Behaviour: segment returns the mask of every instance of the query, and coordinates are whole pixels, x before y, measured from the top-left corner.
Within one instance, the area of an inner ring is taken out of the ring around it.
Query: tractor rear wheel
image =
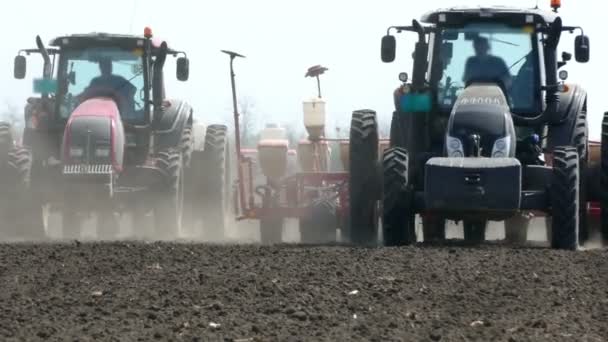
[[[202,151],[194,151],[194,143],[193,126],[189,125],[183,131],[180,145],[182,153],[184,172],[184,198],[182,224],[185,233],[194,238],[200,238],[202,229],[202,220],[200,211],[202,206],[200,196],[203,191],[201,177],[204,173],[204,163]]]
[[[464,240],[469,243],[477,244],[481,243],[485,240],[485,236],[487,225],[487,220],[474,220],[472,221],[464,221],[463,225],[464,235]]]
[[[601,224],[601,234],[604,245],[608,245],[608,111],[604,115],[602,123],[601,152],[600,177],[600,196],[599,194],[601,215],[600,220]]]
[[[189,168],[194,148],[194,142],[192,134],[192,127],[193,126],[189,125],[183,129],[182,136],[180,145],[182,152],[183,164],[185,168]]]
[[[336,233],[338,223],[336,213],[336,200],[328,199],[321,198],[321,199],[314,200],[310,208],[310,216],[299,220],[301,242],[307,244],[318,244],[334,242],[336,241]]]
[[[575,122],[572,145],[577,150],[579,159],[579,220],[579,241],[582,245],[598,232],[594,231],[589,225],[587,217],[587,205],[588,201],[587,182],[587,174],[588,164],[587,160],[589,151],[588,144],[588,129],[586,108],[583,108],[578,114]]]
[[[404,130],[402,127],[403,117],[400,112],[395,111],[392,116],[390,130],[390,147],[405,147],[406,143],[403,134]]]
[[[552,216],[551,243],[552,248],[559,249],[575,250],[578,248],[579,228],[579,219],[580,215],[579,206],[579,193],[580,189],[579,172],[578,164],[579,160],[576,147],[557,147],[554,149],[553,162],[553,172],[550,196]]]
[[[403,148],[397,147],[387,149],[384,153],[383,160],[383,231],[384,245],[389,246],[395,246],[408,245],[416,243],[415,220],[416,215],[413,204],[413,198],[409,181],[408,167],[409,159],[407,151]]]
[[[205,139],[204,156],[205,165],[203,166],[205,171],[202,176],[206,177],[204,182],[205,186],[204,193],[203,218],[206,238],[219,239],[223,239],[226,234],[226,218],[229,212],[230,204],[230,193],[229,193],[231,182],[229,174],[229,164],[230,160],[228,138],[227,134],[228,130],[226,125],[211,125],[207,127]]]
[[[378,178],[378,131],[376,113],[371,110],[358,110],[353,112],[350,131],[349,158],[349,168],[350,172],[349,179],[350,214],[348,234],[348,239],[353,243],[359,245],[377,245],[378,233],[378,203],[380,188]]]
[[[156,165],[164,175],[164,182],[157,188],[156,201],[154,211],[155,230],[156,238],[163,240],[169,240],[178,238],[181,230],[181,225],[184,194],[184,171],[182,161],[182,155],[180,151],[169,150],[164,152],[159,153]]]
[[[17,177],[19,184],[20,191],[18,191],[16,199],[20,206],[15,211],[19,216],[17,222],[17,228],[21,235],[29,239],[38,240],[42,239],[46,237],[43,219],[42,205],[39,198],[36,196],[31,187],[31,174],[32,160],[30,151],[24,148],[14,148],[10,154],[10,162],[17,173]]]
[[[4,158],[6,158],[2,163],[1,167],[2,171],[2,192],[4,195],[2,199],[2,206],[4,221],[8,228],[14,232],[13,236],[32,240],[38,240],[44,238],[45,234],[42,216],[42,208],[36,208],[37,201],[32,195],[30,186],[31,168],[31,155],[28,149],[12,147]]]

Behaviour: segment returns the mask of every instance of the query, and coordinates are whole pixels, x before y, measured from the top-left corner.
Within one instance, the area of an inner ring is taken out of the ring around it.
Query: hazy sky
[[[392,92],[398,84],[397,76],[400,71],[412,72],[409,57],[415,36],[411,34],[399,35],[397,62],[383,65],[379,57],[380,40],[389,25],[407,24],[428,10],[462,4],[466,1],[431,0],[423,1],[394,1],[252,0],[212,1],[106,0],[102,2],[81,0],[35,1],[31,0],[8,1],[0,15],[0,27],[4,35],[0,64],[5,66],[1,78],[0,89],[5,99],[20,107],[31,92],[31,78],[40,75],[40,58],[32,55],[28,60],[28,79],[19,81],[12,78],[13,59],[18,49],[34,47],[35,34],[41,34],[45,42],[58,35],[98,31],[114,33],[141,33],[146,25],[151,26],[156,36],[166,39],[174,48],[186,50],[191,61],[191,78],[186,84],[174,80],[174,63],[168,63],[168,95],[187,99],[192,103],[199,118],[206,122],[226,121],[231,113],[228,60],[219,50],[232,49],[249,57],[236,63],[237,80],[240,94],[254,101],[259,122],[301,122],[302,100],[315,94],[315,81],[303,77],[308,66],[322,64],[330,69],[322,81],[324,96],[328,102],[329,125],[337,121],[347,125],[352,109],[365,108],[377,109],[381,120],[389,120],[392,109]],[[590,127],[592,137],[599,137],[602,111],[608,110],[608,98],[602,90],[607,69],[601,62],[608,60],[608,48],[603,43],[603,18],[592,11],[601,2],[589,0],[563,0],[562,14],[565,25],[582,25],[591,39],[591,62],[587,64],[572,63],[565,68],[570,72],[570,81],[584,84],[589,92]],[[536,0],[508,0],[502,4],[534,7]],[[560,46],[571,53],[574,45],[568,33]],[[465,3],[487,5],[501,2],[479,0]],[[548,9],[550,0],[539,0],[539,5]]]

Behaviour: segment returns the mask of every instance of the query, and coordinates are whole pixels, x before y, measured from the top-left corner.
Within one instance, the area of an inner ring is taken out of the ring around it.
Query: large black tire
[[[301,237],[301,242],[307,244],[320,244],[334,242],[336,241],[336,234],[338,222],[336,214],[336,200],[321,198],[312,202],[310,209],[310,216],[303,218],[299,220],[300,233]]]
[[[550,191],[550,195],[552,218],[552,234],[551,246],[555,249],[560,249],[575,250],[578,248],[579,220],[580,215],[579,204],[579,160],[576,147],[557,147],[554,149],[553,162],[553,170],[552,183]]]
[[[380,189],[378,177],[378,130],[376,114],[373,110],[358,110],[353,112],[351,122],[349,152],[349,167],[350,173],[349,178],[350,184],[349,188],[350,206],[350,226],[347,232],[347,239],[358,245],[376,245],[378,240],[378,202]]]
[[[1,186],[3,195],[2,202],[3,222],[15,237],[24,238],[28,240],[38,240],[45,237],[44,227],[42,219],[42,207],[36,208],[37,201],[32,195],[30,187],[31,168],[32,164],[30,150],[13,146],[5,156],[6,160],[1,164],[2,184]]]
[[[589,225],[587,215],[588,192],[587,189],[587,179],[588,159],[588,128],[586,106],[578,113],[575,124],[572,140],[572,146],[576,148],[579,159],[579,213],[579,240],[580,244],[583,244],[599,232],[593,230],[593,228]]]
[[[383,236],[385,246],[398,246],[414,244],[417,241],[415,229],[415,212],[413,204],[412,188],[409,183],[408,166],[409,161],[407,152],[404,148],[396,147],[385,150],[383,158]]]
[[[161,240],[170,240],[177,239],[181,230],[183,208],[184,190],[184,174],[183,161],[181,151],[169,150],[158,153],[158,158],[156,164],[163,174],[164,178],[163,182],[155,189],[155,206],[154,210],[155,238]]]
[[[202,151],[194,151],[194,139],[191,125],[187,125],[182,134],[181,145],[180,143],[182,153],[184,172],[184,201],[182,222],[182,226],[185,232],[193,238],[200,238],[202,234],[202,225],[201,208],[202,206],[200,198],[203,189],[201,177],[204,173],[204,160]]]
[[[405,131],[402,127],[402,116],[398,111],[394,112],[391,120],[390,133],[390,147],[401,147],[406,148],[406,144],[404,134]]]
[[[608,245],[608,111],[604,115],[602,123],[601,152],[600,175],[600,192],[599,197],[600,201],[601,215],[600,219],[601,223],[601,234],[604,245]]]
[[[190,167],[191,163],[191,160],[194,148],[194,140],[192,134],[192,125],[187,125],[189,126],[185,127],[182,133],[181,143],[180,143],[183,161],[183,164],[186,169]]]
[[[204,233],[206,238],[217,239],[221,239],[225,238],[226,218],[229,213],[230,203],[230,192],[231,181],[229,175],[229,148],[227,132],[227,126],[223,125],[209,125],[206,131],[204,150],[204,172],[200,177],[205,177],[204,184],[203,218],[205,229]]]
[[[519,213],[515,216],[508,219],[504,221],[505,231],[505,239],[508,243],[515,244],[522,244],[526,242],[527,238],[528,228],[530,223],[530,219],[526,217],[521,213]]]
[[[464,221],[463,226],[464,236],[464,240],[469,243],[476,244],[482,243],[485,239],[486,230],[487,226],[487,221],[483,220],[479,220],[477,221]]]
[[[424,242],[440,242],[445,240],[446,236],[445,226],[446,224],[446,220],[440,217],[431,216],[427,216],[422,218],[423,230],[423,238]]]
[[[17,227],[21,236],[31,240],[40,240],[46,238],[43,219],[42,204],[38,197],[31,187],[31,177],[32,159],[30,151],[24,148],[14,148],[10,155],[11,162],[14,168],[18,173],[18,177],[22,189],[19,193],[18,199],[19,207],[16,211],[20,216],[17,223]]]

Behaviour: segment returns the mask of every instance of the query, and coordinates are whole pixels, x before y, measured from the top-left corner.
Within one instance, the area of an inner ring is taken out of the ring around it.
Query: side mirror
[[[384,63],[389,63],[394,61],[395,60],[396,50],[396,41],[395,37],[390,35],[387,35],[382,38],[381,45],[381,58]]]
[[[14,78],[17,79],[24,79],[26,74],[26,67],[27,63],[26,61],[26,57],[21,55],[19,55],[15,57],[14,62]]]
[[[179,81],[187,81],[189,78],[189,60],[185,57],[181,57],[177,59],[177,65],[176,76]]]
[[[584,35],[580,35],[575,38],[575,58],[577,62],[581,63],[585,63],[589,61],[590,57],[590,44],[589,37]]]

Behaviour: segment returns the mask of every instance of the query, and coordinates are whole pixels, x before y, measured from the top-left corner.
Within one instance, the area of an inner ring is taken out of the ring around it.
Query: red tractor
[[[12,191],[3,204],[4,225],[30,238],[41,238],[45,236],[44,225],[49,212],[60,213],[63,238],[80,238],[83,222],[89,215],[97,218],[97,237],[104,239],[116,238],[118,231],[120,214],[131,213],[134,228],[146,238],[177,239],[183,223],[192,223],[203,217],[210,221],[209,228],[222,232],[226,200],[224,183],[226,178],[227,127],[213,124],[207,128],[204,151],[195,151],[194,110],[186,101],[168,99],[165,94],[164,67],[168,54],[177,57],[177,80],[187,81],[189,76],[189,61],[183,52],[168,47],[167,43],[153,38],[151,30],[147,27],[143,36],[92,34],[63,36],[52,40],[48,49],[37,36],[37,49],[21,50],[15,60],[14,77],[22,80],[26,74],[26,55],[39,54],[44,60],[43,77],[34,81],[34,90],[42,96],[29,99],[25,112],[25,128],[21,146],[16,146],[0,124],[0,147],[5,158],[2,186]],[[147,217],[154,217],[154,225],[147,224]]]

